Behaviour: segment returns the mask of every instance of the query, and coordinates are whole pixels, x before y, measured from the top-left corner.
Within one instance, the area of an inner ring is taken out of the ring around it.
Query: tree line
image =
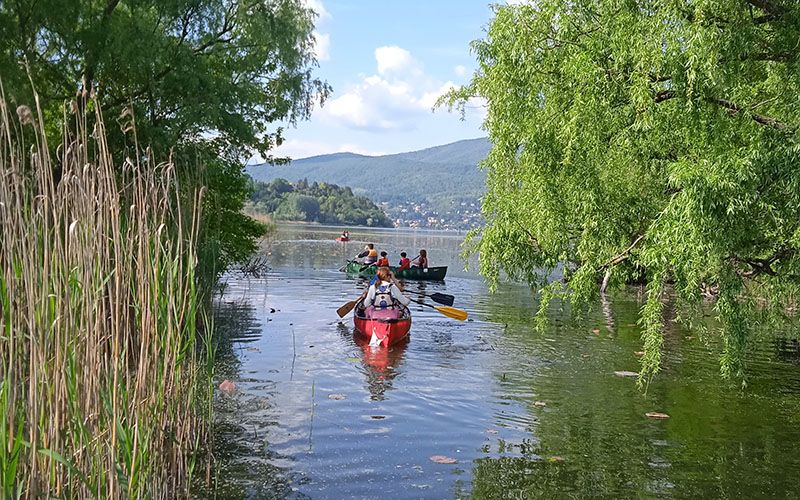
[[[306,178],[293,184],[279,177],[270,183],[252,182],[250,200],[252,209],[258,212],[269,214],[278,220],[313,222],[329,224],[355,226],[392,227],[392,223],[383,211],[367,197],[354,195],[351,188],[323,182],[314,182],[310,184]]]

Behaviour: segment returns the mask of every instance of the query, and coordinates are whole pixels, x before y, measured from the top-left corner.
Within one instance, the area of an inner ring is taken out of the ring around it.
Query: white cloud
[[[395,46],[390,47],[379,47],[375,52],[377,74],[362,76],[359,82],[350,86],[344,93],[329,100],[321,111],[321,117],[328,122],[359,130],[382,131],[405,131],[415,129],[418,122],[431,114],[432,108],[439,96],[455,86],[453,82],[442,82],[426,75],[421,64],[412,55],[408,50]]]
[[[410,71],[420,74],[421,70],[409,51],[396,46],[384,46],[378,47],[375,51],[375,56],[377,63],[377,72],[382,75],[395,74],[399,74]]]
[[[421,106],[432,109],[439,97],[454,88],[456,88],[456,86],[453,82],[449,81],[442,85],[434,91],[424,93],[420,99]]]
[[[314,52],[315,56],[318,61],[326,61],[330,59],[330,35],[326,33],[320,33],[315,31],[313,32],[314,40]]]
[[[318,61],[326,61],[330,59],[330,34],[314,30],[312,34],[314,38],[313,47],[313,53]],[[302,0],[302,3],[305,8],[313,10],[317,15],[314,24],[318,27],[326,21],[331,19],[332,17],[325,7],[322,0]]]
[[[454,69],[454,73],[459,77],[463,77],[467,75],[467,69],[465,66],[461,65],[457,65]]]

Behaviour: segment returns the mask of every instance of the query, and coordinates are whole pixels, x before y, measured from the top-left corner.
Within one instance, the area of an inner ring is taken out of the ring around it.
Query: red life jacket
[[[384,257],[382,257],[377,261],[376,265],[379,267],[388,267],[389,265],[389,263],[388,258]]]
[[[406,269],[410,268],[411,261],[406,256],[405,258],[401,258],[400,263],[400,269]]]

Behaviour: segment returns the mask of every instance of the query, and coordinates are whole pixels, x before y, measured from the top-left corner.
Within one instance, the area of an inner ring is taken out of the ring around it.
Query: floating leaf
[[[615,371],[614,374],[619,377],[638,377],[640,373],[630,371],[626,371],[622,370],[624,371]]]
[[[219,387],[220,391],[221,391],[226,394],[232,394],[236,389],[236,384],[231,381],[226,379],[221,383],[220,383]]]
[[[436,463],[443,464],[454,464],[459,462],[456,459],[442,455],[434,455],[430,457],[430,460]]]
[[[343,394],[337,393],[333,393],[328,395],[328,398],[332,400],[342,400],[346,399],[346,396]]]
[[[645,415],[650,418],[657,419],[667,419],[671,417],[667,414],[658,412],[647,412]]]

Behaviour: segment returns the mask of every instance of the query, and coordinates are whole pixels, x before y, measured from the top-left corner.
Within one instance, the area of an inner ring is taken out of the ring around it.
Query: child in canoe
[[[410,259],[408,259],[406,252],[401,252],[400,255],[401,258],[399,264],[399,270],[409,269],[411,267],[411,263]]]
[[[364,303],[366,306],[365,314],[367,318],[374,319],[396,319],[401,317],[403,312],[402,309],[410,303],[410,299],[405,296],[395,283],[394,278],[390,270],[386,267],[380,267],[376,274],[377,278],[376,282],[369,287]]]
[[[388,267],[389,265],[388,255],[386,251],[382,251],[380,254],[380,260],[379,258],[375,265],[379,267]]]
[[[428,268],[428,264],[427,253],[425,249],[421,249],[418,256],[412,262],[412,267]]]

